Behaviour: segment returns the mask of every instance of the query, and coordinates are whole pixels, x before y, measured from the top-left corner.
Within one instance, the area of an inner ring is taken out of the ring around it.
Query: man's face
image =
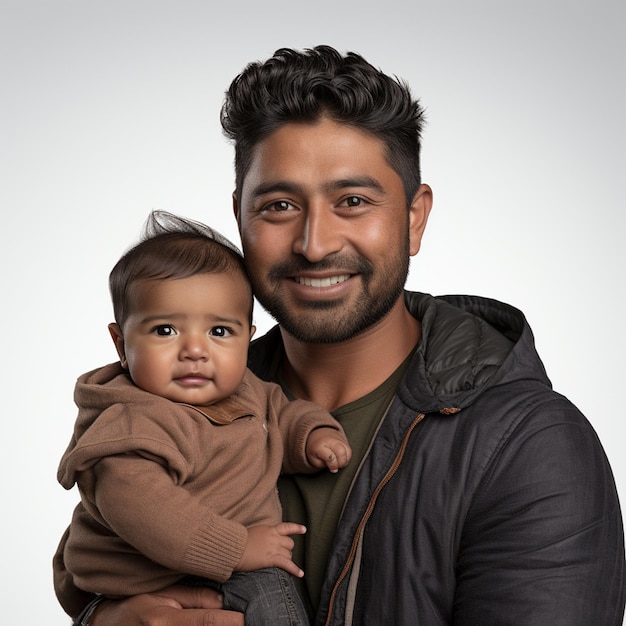
[[[246,262],[255,293],[260,302],[277,320],[282,328],[299,340],[309,343],[341,342],[351,338],[376,324],[390,311],[402,293],[408,270],[409,256],[418,252],[423,224],[416,235],[414,208],[407,207],[401,179],[385,160],[385,145],[372,135],[324,118],[315,124],[290,123],[276,130],[255,147],[251,166],[243,182],[240,203],[235,205]]]

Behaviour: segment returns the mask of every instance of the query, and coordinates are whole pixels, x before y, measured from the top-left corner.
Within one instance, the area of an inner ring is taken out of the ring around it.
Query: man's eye
[[[229,328],[222,326],[216,326],[211,329],[210,334],[210,335],[218,337],[226,337],[233,333],[231,331]]]
[[[273,212],[277,213],[289,211],[293,208],[292,204],[286,201],[275,201],[268,204],[263,207],[262,212]]]
[[[357,196],[350,196],[345,199],[345,204],[349,207],[355,207],[359,206],[363,203],[363,199]]]
[[[160,336],[171,336],[175,334],[174,328],[170,325],[159,325],[154,328],[152,332]]]

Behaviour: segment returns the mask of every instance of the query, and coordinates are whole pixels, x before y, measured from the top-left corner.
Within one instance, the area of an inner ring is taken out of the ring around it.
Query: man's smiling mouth
[[[351,275],[349,274],[341,274],[343,275],[332,276],[321,278],[315,278],[303,276],[298,276],[294,277],[295,282],[302,285],[316,287],[328,287],[345,281],[349,279]]]

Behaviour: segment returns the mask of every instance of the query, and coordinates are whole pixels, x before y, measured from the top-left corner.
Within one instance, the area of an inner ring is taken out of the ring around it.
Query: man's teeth
[[[324,278],[296,277],[295,280],[298,284],[315,287],[328,287],[345,281],[350,278],[350,274],[346,274],[342,275],[334,276]]]

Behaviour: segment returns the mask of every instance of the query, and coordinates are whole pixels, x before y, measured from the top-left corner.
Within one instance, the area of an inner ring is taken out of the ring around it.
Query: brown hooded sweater
[[[118,597],[157,590],[191,574],[223,582],[230,576],[246,548],[246,527],[281,522],[281,512],[276,485],[279,473],[312,472],[316,470],[306,461],[305,444],[310,431],[321,426],[342,430],[335,419],[318,405],[302,401],[289,402],[276,384],[263,382],[248,371],[235,395],[205,408],[176,403],[136,388],[118,362],[82,375],[76,383],[75,398],[79,411],[72,439],[59,465],[58,480],[67,489],[78,483],[81,500],[75,510],[63,556],[74,584],[84,590]]]

